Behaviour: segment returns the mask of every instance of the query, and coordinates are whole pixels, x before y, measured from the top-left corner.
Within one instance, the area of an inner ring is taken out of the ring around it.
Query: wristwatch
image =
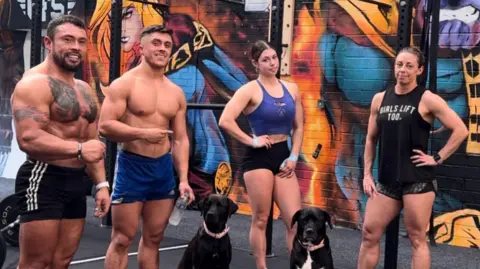
[[[439,163],[440,159],[441,161],[441,157],[437,152],[433,157],[435,161],[435,162]]]

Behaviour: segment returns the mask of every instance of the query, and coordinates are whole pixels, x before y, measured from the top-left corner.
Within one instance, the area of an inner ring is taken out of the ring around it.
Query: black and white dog
[[[216,194],[212,194],[199,202],[199,206],[204,222],[190,242],[177,269],[228,269],[232,258],[232,249],[229,235],[228,234],[229,229],[227,222],[231,215],[237,212],[238,206],[232,200],[225,196]]]
[[[332,230],[331,216],[327,212],[315,207],[309,207],[297,211],[292,218],[292,228],[296,222],[297,224],[297,231],[294,238],[293,247],[290,258],[290,269],[334,269],[332,255],[328,237],[326,233],[326,224],[328,224]]]

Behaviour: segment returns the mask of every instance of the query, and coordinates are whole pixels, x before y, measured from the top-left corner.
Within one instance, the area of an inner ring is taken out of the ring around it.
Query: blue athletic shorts
[[[117,171],[112,194],[112,204],[130,203],[139,201],[144,202],[153,200],[170,199],[176,198],[178,193],[174,176],[172,155],[168,153],[157,158],[152,158],[121,150],[118,155],[117,164]]]

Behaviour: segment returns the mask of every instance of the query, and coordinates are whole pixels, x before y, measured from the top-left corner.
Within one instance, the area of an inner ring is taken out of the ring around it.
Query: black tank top
[[[405,183],[428,182],[434,179],[434,168],[430,166],[417,167],[412,163],[411,156],[415,155],[412,149],[419,149],[428,155],[428,143],[431,127],[431,125],[422,118],[418,110],[420,101],[426,89],[422,87],[417,87],[407,94],[400,95],[395,93],[395,88],[386,90],[379,111],[377,119],[377,125],[379,129],[379,182],[386,185],[395,185],[399,183]]]

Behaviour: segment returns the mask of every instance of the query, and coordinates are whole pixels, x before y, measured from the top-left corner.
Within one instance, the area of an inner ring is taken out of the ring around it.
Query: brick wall
[[[393,5],[388,9],[382,9],[371,1],[350,0],[326,1],[297,1],[295,5],[293,41],[290,45],[291,51],[290,75],[282,78],[297,83],[301,91],[305,114],[305,135],[296,172],[298,177],[304,206],[317,206],[327,210],[334,216],[337,225],[358,229],[362,225],[366,198],[361,189],[363,170],[363,156],[370,101],[375,93],[393,84],[392,78],[393,54],[396,37],[396,1],[381,1]],[[251,43],[258,39],[266,39],[268,35],[269,12],[245,12],[243,5],[211,0],[174,0],[168,8],[157,9],[139,3],[124,0],[123,36],[126,43],[122,45],[122,73],[138,64],[138,32],[145,26],[155,23],[165,23],[174,29],[175,46],[167,74],[170,79],[182,87],[189,103],[224,103],[240,86],[256,77],[246,53]],[[478,154],[480,150],[477,133],[478,91],[476,87],[478,76],[476,23],[466,24],[446,20],[441,23],[441,29],[454,29],[455,24],[464,30],[441,33],[438,61],[438,92],[463,119],[472,135],[445,164],[437,169],[439,190],[435,203],[435,224],[437,241],[464,247],[479,247],[480,229],[480,179]],[[240,205],[240,213],[251,214],[240,168],[245,148],[217,128],[220,111],[204,110],[188,110],[188,125],[192,146],[189,180],[199,198],[214,192],[227,194]],[[82,75],[92,86],[101,105],[108,82],[110,35],[107,17],[111,1],[89,0],[82,4],[70,2],[68,12],[84,17],[89,27],[90,46]],[[3,70],[22,70],[23,48],[26,32],[15,32],[29,21],[25,14],[18,13],[20,20],[2,17],[2,25],[8,26],[0,35],[2,48],[12,48],[1,58]],[[9,120],[8,101],[14,82],[3,79],[2,90],[2,134],[2,167],[12,175],[25,156],[18,152]],[[432,150],[437,152],[446,142],[450,133],[448,131],[433,135]],[[422,22],[416,18],[414,29],[417,44]],[[244,131],[250,133],[245,117],[240,117],[238,121]],[[455,14],[464,21],[469,17],[454,10],[443,14]],[[48,8],[44,23],[55,14],[55,10]],[[317,159],[313,154],[321,144],[321,150]],[[275,207],[275,218],[281,213]],[[22,11],[20,6],[11,10]],[[434,128],[441,127],[437,121]]]
[[[291,80],[298,82],[302,89],[306,115],[306,133],[304,139],[304,153],[307,159],[306,165],[309,169],[318,171],[319,176],[311,175],[304,171],[312,188],[306,203],[312,202],[332,212],[342,224],[352,227],[361,225],[367,198],[361,190],[363,171],[363,154],[369,114],[369,106],[374,94],[394,84],[392,71],[396,36],[397,8],[394,1],[386,12],[370,1],[320,1],[297,1],[296,6]],[[477,83],[477,77],[472,78],[471,73],[475,72],[477,49],[476,43],[462,42],[466,37],[475,38],[478,34],[475,30],[458,21],[444,20],[440,26],[441,30],[454,25],[462,25],[467,28],[462,33],[441,31],[437,64],[438,68],[437,91],[463,120],[471,132],[470,137],[445,164],[436,169],[439,188],[434,207],[436,235],[437,241],[460,246],[470,247],[479,245],[478,236],[480,232],[478,228],[480,201],[480,178],[478,174],[480,159],[477,155],[480,148],[476,118],[478,101],[476,89],[469,85]],[[445,146],[451,132],[446,131],[433,135],[431,142],[432,151],[436,152]],[[418,16],[414,22],[414,40],[418,47],[423,21]],[[312,150],[317,143],[324,145],[319,159],[311,159]],[[454,6],[449,12],[457,12],[457,17],[466,16]],[[324,108],[318,108],[318,100],[325,104]],[[435,129],[441,127],[440,123],[435,121]],[[373,169],[376,175],[376,162]],[[420,0],[418,6],[424,6]],[[446,12],[446,6],[441,12]]]
[[[123,5],[127,15],[123,20],[123,36],[130,41],[122,45],[122,74],[136,65],[140,56],[136,48],[138,41],[133,39],[143,27],[156,23],[164,23],[174,31],[174,47],[166,75],[184,90],[187,103],[226,103],[226,96],[231,96],[243,84],[253,78],[254,74],[247,55],[249,44],[259,39],[266,39],[268,35],[268,12],[245,12],[243,5],[216,1],[198,1],[194,0],[172,1],[169,7],[158,10],[138,3],[124,0]],[[231,195],[240,205],[243,212],[249,212],[242,181],[238,173],[243,155],[244,147],[219,130],[218,121],[221,111],[215,110],[192,110],[188,110],[188,125],[192,148],[189,179],[199,198],[216,191]],[[108,2],[101,0],[91,1],[85,6],[90,7],[86,16],[90,26],[91,42],[89,52],[89,63],[86,67],[86,78],[96,90],[101,103],[104,93],[101,88],[108,86],[109,50],[109,32],[101,30],[110,25],[102,18],[111,7]],[[225,188],[215,190],[215,177],[223,182]],[[244,118],[238,120],[244,130],[249,131]]]

